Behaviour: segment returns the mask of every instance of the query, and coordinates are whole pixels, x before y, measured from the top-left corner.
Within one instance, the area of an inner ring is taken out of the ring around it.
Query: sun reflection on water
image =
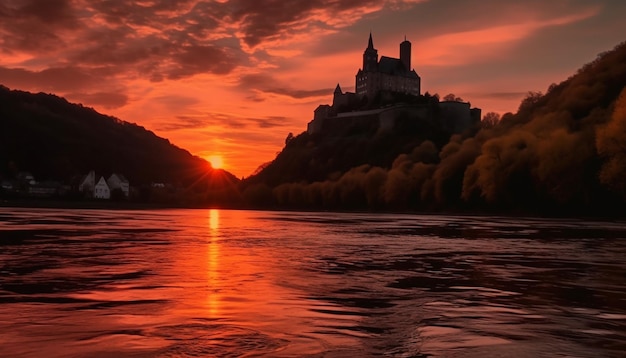
[[[208,295],[207,300],[208,312],[211,317],[217,317],[220,313],[220,307],[219,288],[220,284],[219,280],[220,252],[219,234],[220,214],[219,210],[215,209],[211,209],[209,212],[209,239],[207,247],[208,259],[207,273]]]

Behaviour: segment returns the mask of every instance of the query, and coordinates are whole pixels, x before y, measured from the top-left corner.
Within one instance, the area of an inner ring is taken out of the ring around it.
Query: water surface
[[[578,357],[621,357],[626,348],[626,224],[622,222],[493,217],[348,214],[201,210],[106,211],[102,210],[52,210],[0,208],[0,355],[4,357],[221,357],[259,356],[274,357],[369,357],[526,357],[549,356]]]

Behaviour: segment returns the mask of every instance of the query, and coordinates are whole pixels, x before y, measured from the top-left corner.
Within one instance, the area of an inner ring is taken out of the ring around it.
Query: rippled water
[[[14,209],[4,208],[0,210],[0,355],[4,357],[234,357],[246,356],[293,357],[305,356],[346,357],[388,356],[393,357],[621,357],[626,349],[626,223],[491,217],[392,215],[194,210],[115,211]]]

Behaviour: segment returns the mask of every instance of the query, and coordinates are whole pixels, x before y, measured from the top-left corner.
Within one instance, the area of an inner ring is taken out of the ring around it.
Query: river
[[[128,211],[0,208],[0,357],[477,357],[622,357],[626,349],[626,222],[473,216],[275,212],[213,210],[158,210]]]

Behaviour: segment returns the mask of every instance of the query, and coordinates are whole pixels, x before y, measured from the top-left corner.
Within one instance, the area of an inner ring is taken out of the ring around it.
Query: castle
[[[413,117],[428,118],[437,117],[454,132],[460,132],[468,128],[475,122],[480,120],[480,109],[470,107],[470,103],[457,101],[443,101],[438,103],[438,109],[435,115],[431,109],[424,106],[415,104],[411,105],[399,104],[382,108],[374,108],[370,105],[368,110],[355,111],[354,108],[363,108],[362,103],[372,103],[386,96],[400,95],[421,97],[421,78],[411,66],[411,43],[405,39],[399,46],[399,59],[385,56],[378,57],[378,51],[374,48],[372,34],[370,33],[367,47],[364,52],[362,66],[357,72],[355,80],[355,92],[343,92],[339,84],[335,88],[332,105],[325,104],[317,107],[314,112],[314,118],[308,125],[307,130],[309,134],[319,133],[332,126],[341,118],[341,122],[353,121],[362,122],[368,122],[374,119],[379,120],[379,129],[392,129],[395,124],[394,118],[400,115],[408,115]]]
[[[405,39],[400,45],[400,59],[383,56],[378,61],[378,52],[373,46],[373,42],[371,32],[370,34],[367,47],[364,52],[362,69],[359,69],[356,75],[356,83],[355,87],[357,96],[365,96],[372,98],[381,91],[385,91],[408,94],[419,96],[420,92],[421,79],[417,73],[411,67],[411,43]]]
[[[338,83],[334,92],[333,99],[333,108],[338,111],[347,106],[365,98],[372,100],[381,92],[386,92],[408,94],[416,96],[420,96],[421,79],[414,69],[411,69],[411,43],[405,39],[400,45],[400,58],[395,58],[383,56],[379,60],[378,55],[378,51],[374,48],[372,34],[370,33],[367,47],[363,54],[363,59],[362,68],[357,71],[355,85],[356,93],[350,92],[343,93]]]

